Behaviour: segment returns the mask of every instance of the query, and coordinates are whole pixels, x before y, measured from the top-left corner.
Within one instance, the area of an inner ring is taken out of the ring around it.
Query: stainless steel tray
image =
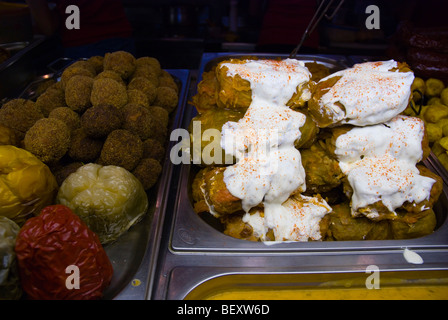
[[[153,284],[156,261],[161,239],[162,228],[165,217],[165,213],[173,167],[169,157],[169,153],[173,143],[169,142],[166,146],[166,152],[161,175],[156,185],[148,191],[149,207],[147,213],[141,221],[132,227],[115,241],[103,246],[112,264],[114,271],[111,283],[104,293],[104,300],[117,299],[145,299]],[[182,123],[190,80],[190,71],[182,69],[164,69],[172,75],[175,81],[180,86],[178,108],[171,114],[169,131],[179,128]],[[44,80],[53,79],[58,80],[63,69],[57,72],[35,78],[22,92],[20,97],[26,99],[34,98],[36,85]]]
[[[399,240],[308,242],[290,242],[271,245],[232,238],[217,230],[195,213],[190,200],[189,193],[194,165],[186,164],[174,167],[172,180],[173,184],[168,200],[167,217],[163,233],[154,287],[150,297],[154,299],[185,299],[192,290],[209,281],[228,275],[289,275],[357,273],[364,273],[368,265],[375,265],[382,271],[415,271],[448,270],[448,222],[446,218],[448,207],[448,187],[445,182],[442,195],[434,208],[437,215],[438,223],[435,233],[417,239]],[[298,59],[334,64],[333,69],[344,68],[346,63],[343,57],[298,56]],[[203,71],[220,59],[237,55],[221,54],[205,54],[202,60],[198,82]],[[405,249],[413,250],[423,258],[424,263],[420,265],[409,263],[403,255]],[[428,168],[441,175],[443,169],[437,159],[431,156],[425,163]],[[182,128],[186,128],[196,113],[192,106],[187,106]]]

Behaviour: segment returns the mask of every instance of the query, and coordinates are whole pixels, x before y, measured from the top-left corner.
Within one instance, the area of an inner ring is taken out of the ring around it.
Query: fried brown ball
[[[52,163],[60,160],[66,153],[70,145],[70,131],[66,124],[61,120],[53,118],[42,118],[35,123],[26,133],[24,140],[25,149],[32,153],[44,163]]]
[[[111,132],[107,137],[104,143],[98,162],[103,165],[112,165],[121,166],[131,172],[141,160],[143,152],[143,145],[141,139],[135,134],[127,130],[119,129]]]
[[[173,89],[168,87],[158,87],[156,90],[156,97],[153,103],[153,104],[164,108],[170,113],[177,107],[178,101],[178,96],[177,92]]]
[[[95,79],[106,78],[110,78],[114,80],[123,85],[126,85],[124,81],[118,73],[112,70],[105,70],[95,76]]]
[[[159,176],[162,171],[162,166],[157,160],[149,158],[143,158],[138,164],[132,172],[137,179],[142,183],[144,189],[147,190],[154,186],[157,183]]]
[[[14,130],[10,128],[3,125],[0,125],[0,145],[12,145],[16,146],[19,144],[18,143]]]
[[[47,90],[52,87],[56,84],[56,80],[52,78],[48,78],[39,82],[35,90],[35,96],[38,97],[44,93]]]
[[[167,139],[168,135],[168,128],[159,125],[157,126],[156,126],[152,136],[152,138],[162,142],[163,143],[165,143]]]
[[[123,116],[124,120],[123,125],[123,129],[125,129],[136,134],[143,140],[147,139],[152,136],[156,124],[149,110],[143,106],[136,104],[128,104],[123,107]]]
[[[162,71],[160,62],[159,61],[159,60],[153,57],[152,57],[144,56],[146,57],[141,57],[137,59],[136,60],[136,66],[147,65],[151,66],[158,76],[159,75],[160,75]]]
[[[149,104],[147,96],[141,90],[133,89],[129,89],[127,90],[128,98],[128,103],[137,104],[141,105],[147,108],[149,108]]]
[[[87,109],[81,117],[81,125],[87,135],[93,138],[101,138],[105,137],[114,130],[121,128],[123,122],[123,118],[122,111],[110,105],[98,105]]]
[[[48,117],[49,113],[54,109],[60,107],[67,107],[65,99],[65,94],[64,90],[54,85],[49,88],[36,99],[36,105],[42,112],[45,117]]]
[[[166,71],[167,70],[162,70],[159,79],[159,86],[162,87],[169,87],[173,89],[174,89],[178,94],[179,88],[171,74]]]
[[[97,74],[98,74],[103,71],[103,64],[104,58],[105,57],[97,55],[99,56],[94,56],[90,57],[87,61],[92,65],[96,73]]]
[[[72,159],[76,161],[80,161],[85,163],[94,162],[98,159],[101,153],[103,142],[102,140],[89,137],[85,132],[83,128],[78,128],[72,133],[71,142],[68,152],[68,154]]]
[[[121,108],[126,104],[128,100],[126,88],[125,86],[114,80],[109,78],[102,78],[94,80],[91,95],[91,102],[93,106],[104,105],[111,105],[117,108]]]
[[[104,70],[112,70],[118,73],[123,79],[127,79],[131,76],[135,69],[135,57],[131,53],[124,51],[117,51],[110,53],[106,53],[104,57],[103,66]]]
[[[51,87],[47,89],[47,91],[53,89],[64,90],[63,86],[62,85],[61,81],[57,81],[56,83],[51,86]]]
[[[34,101],[18,98],[9,101],[3,105],[0,109],[0,124],[1,124],[14,130],[17,139],[22,140],[24,137],[27,130],[33,126],[36,121],[44,117],[43,113],[41,111],[36,105]]]
[[[68,67],[69,68],[82,68],[86,69],[91,72],[91,74],[95,75],[96,73],[96,69],[94,64],[93,64],[88,60],[77,60]]]
[[[151,158],[156,160],[162,163],[163,160],[165,155],[165,148],[163,144],[158,140],[149,138],[143,141],[143,158]]]
[[[90,98],[94,81],[91,77],[84,76],[80,75],[75,75],[68,80],[66,84],[65,91],[65,100],[68,107],[79,113],[81,113],[91,106]]]
[[[62,88],[65,89],[65,87],[67,83],[70,78],[76,75],[81,75],[89,77],[94,78],[96,74],[92,72],[89,68],[79,67],[81,66],[70,66],[64,70],[61,76],[60,80]]]
[[[48,116],[48,118],[56,118],[61,120],[69,127],[70,131],[72,131],[80,127],[81,123],[79,114],[72,110],[71,108],[67,107],[59,107],[54,109],[53,109]]]
[[[128,86],[128,90],[136,89],[141,91],[147,96],[148,102],[151,105],[155,99],[157,94],[157,87],[149,80],[143,77],[135,77],[129,82]]]
[[[155,120],[155,124],[156,124],[153,129],[153,133],[152,138],[153,138],[160,141],[165,141],[168,133],[169,115],[167,110],[161,107],[155,106],[151,106],[150,105],[149,110],[152,116]]]
[[[151,65],[144,64],[142,65],[136,66],[136,68],[132,76],[132,78],[141,77],[143,77],[147,79],[157,87],[158,85],[159,87],[159,76]]]
[[[59,163],[52,167],[51,170],[56,179],[57,182],[60,187],[64,181],[70,174],[74,172],[79,168],[85,164],[81,162],[70,162],[72,163],[65,164],[63,165]]]
[[[161,107],[157,106],[150,106],[149,110],[153,116],[163,127],[167,127],[169,122],[169,114],[167,110]]]

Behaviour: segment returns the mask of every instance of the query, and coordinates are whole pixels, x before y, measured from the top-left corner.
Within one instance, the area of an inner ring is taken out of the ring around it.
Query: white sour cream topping
[[[332,74],[321,80],[321,82],[336,76],[342,76],[330,90],[322,96],[319,102],[320,107],[331,111],[334,117],[334,121],[338,122],[342,121],[353,125],[362,126],[381,123],[388,120],[404,111],[408,104],[411,93],[410,87],[414,79],[413,72],[408,72],[388,71],[397,67],[397,62],[393,60],[388,61],[368,62],[354,65],[352,68],[346,69]],[[344,106],[345,111],[335,103],[339,102]]]
[[[330,206],[322,199],[300,195],[296,195],[297,199],[291,197],[280,206],[273,204],[266,204],[264,212],[275,210],[275,214],[263,215],[260,210],[250,213],[246,213],[243,217],[243,221],[252,226],[254,235],[264,241],[266,241],[266,234],[271,228],[275,236],[275,241],[299,241],[320,240],[321,236],[319,222],[326,214],[332,210]],[[275,206],[272,208],[269,206]]]
[[[249,60],[244,63],[224,63],[220,66],[228,68],[227,75],[231,77],[238,75],[251,83],[252,101],[244,117],[237,122],[227,122],[222,128],[221,146],[227,153],[236,157],[237,161],[235,165],[227,167],[224,173],[224,181],[230,193],[242,200],[243,209],[247,212],[252,208],[260,204],[264,204],[264,219],[254,217],[250,219],[246,217],[249,224],[253,224],[255,229],[261,228],[260,223],[265,226],[277,226],[274,230],[277,239],[291,239],[291,233],[288,228],[290,224],[315,223],[313,219],[304,220],[303,215],[295,215],[296,221],[292,223],[290,218],[284,220],[286,207],[281,205],[294,193],[305,191],[305,172],[301,162],[300,152],[294,147],[294,141],[301,136],[300,128],[304,125],[306,119],[304,115],[289,108],[286,104],[295,92],[297,88],[310,80],[310,73],[303,63],[294,59],[279,60]],[[308,239],[309,235],[305,235],[293,240]],[[320,218],[320,213],[311,212],[309,214]]]
[[[403,252],[403,255],[405,259],[408,263],[415,264],[423,264],[423,259],[419,254],[414,251],[405,248]]]
[[[418,118],[399,115],[386,123],[363,127],[356,127],[337,138],[335,152],[338,158],[340,168],[346,175],[353,190],[352,201],[352,212],[381,200],[392,213],[407,201],[418,203],[430,197],[430,193],[434,180],[428,177],[421,176],[416,165],[422,159],[423,153],[421,144],[425,130],[423,121]]]

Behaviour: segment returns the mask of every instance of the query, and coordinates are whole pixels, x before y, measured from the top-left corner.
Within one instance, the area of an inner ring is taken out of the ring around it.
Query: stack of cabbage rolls
[[[252,57],[245,59],[230,59],[220,62],[212,70],[204,72],[191,102],[199,113],[189,126],[193,150],[201,153],[201,160],[193,169],[191,196],[194,209],[199,215],[210,214],[222,223],[224,233],[235,238],[256,241],[317,241],[403,239],[420,237],[432,233],[437,223],[433,208],[443,190],[443,180],[421,163],[430,153],[425,124],[420,118],[403,115],[412,97],[411,87],[415,76],[407,64],[392,60],[361,63],[333,73],[319,63],[305,63],[292,59],[278,59],[266,60]],[[220,135],[215,135],[212,148],[208,129],[216,130]]]

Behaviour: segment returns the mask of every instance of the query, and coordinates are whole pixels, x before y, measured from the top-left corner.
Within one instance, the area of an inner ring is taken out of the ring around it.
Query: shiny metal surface
[[[296,299],[300,300],[321,299],[341,300],[365,298],[370,299],[397,299],[446,299],[448,292],[448,271],[395,271],[381,272],[376,288],[366,288],[366,282],[372,285],[370,278],[372,273],[367,273],[363,270],[358,272],[332,273],[284,273],[248,274],[222,274],[208,280],[195,287],[186,297],[187,300],[212,299],[281,299],[287,300]]]
[[[210,280],[230,275],[252,276],[269,274],[274,275],[289,275],[363,273],[369,265],[375,265],[382,271],[393,272],[416,271],[434,272],[448,269],[448,222],[446,218],[448,211],[448,188],[445,182],[442,195],[433,210],[437,213],[438,224],[434,233],[421,238],[402,240],[303,242],[278,243],[273,245],[236,239],[225,235],[198,216],[193,210],[189,195],[192,173],[195,169],[192,164],[173,166],[172,185],[169,194],[166,214],[153,289],[147,297],[153,299],[185,299],[193,289]],[[228,57],[221,54],[209,54],[204,56],[201,65],[200,74],[219,60]],[[344,60],[325,57],[303,56],[310,61],[320,59],[325,63],[334,62],[333,69],[344,68]],[[405,249],[413,250],[423,258],[424,264],[414,264],[407,261],[404,256]],[[182,127],[186,129],[195,113],[193,106],[186,106]],[[442,170],[440,163],[431,156],[425,163],[427,167],[437,173]],[[252,283],[255,288],[258,283]]]
[[[1,48],[9,52],[11,56],[12,56],[21,50],[22,50],[28,46],[29,46],[30,42],[28,41],[19,41],[21,42],[4,43],[0,44],[0,48]]]

